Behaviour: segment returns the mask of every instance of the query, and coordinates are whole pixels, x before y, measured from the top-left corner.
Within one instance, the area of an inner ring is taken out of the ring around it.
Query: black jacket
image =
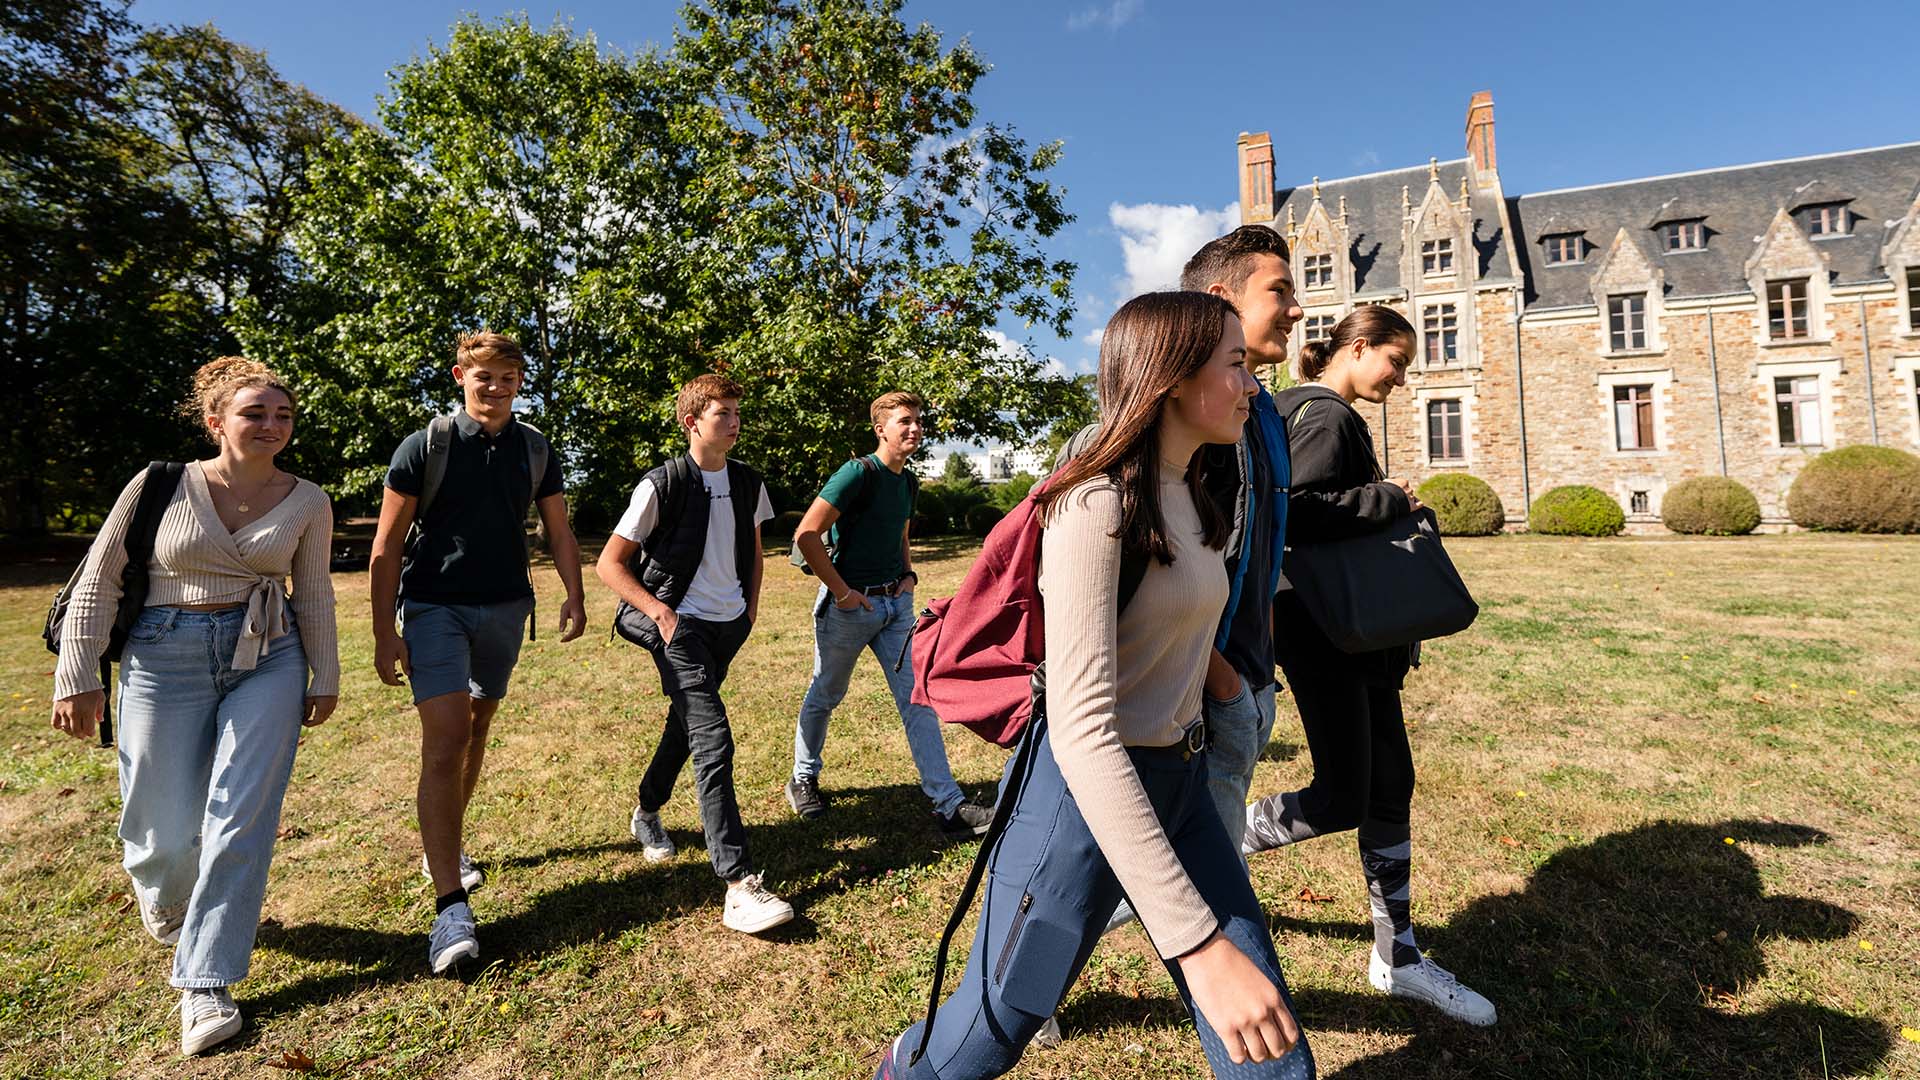
[[[653,483],[660,500],[659,520],[633,557],[630,567],[644,589],[669,607],[678,609],[704,556],[710,517],[704,483],[691,456],[683,454],[647,473],[645,479]],[[763,478],[748,465],[729,459],[726,464],[735,524],[735,565],[744,586],[747,570],[761,554],[755,543],[755,517]],[[622,600],[616,611],[613,632],[650,650],[660,644],[658,629],[647,615]]]
[[[1274,399],[1287,425],[1291,464],[1287,542],[1288,548],[1341,540],[1375,531],[1412,511],[1404,488],[1384,480],[1374,454],[1370,429],[1363,417],[1337,394],[1318,384],[1306,384],[1281,391]],[[1331,665],[1353,677],[1398,687],[1412,663],[1412,651],[1408,646],[1360,654],[1340,653],[1321,631],[1284,577],[1288,567],[1283,559],[1283,579],[1274,606],[1275,647],[1283,666],[1313,669]]]

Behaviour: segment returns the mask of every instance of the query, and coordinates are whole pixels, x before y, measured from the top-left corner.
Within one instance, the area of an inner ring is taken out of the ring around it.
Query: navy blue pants
[[[1043,733],[1006,831],[993,854],[977,929],[964,976],[938,1011],[926,1056],[910,1067],[909,1060],[921,1038],[922,1023],[914,1024],[895,1045],[895,1059],[883,1063],[876,1075],[887,1080],[952,1080],[998,1076],[1010,1070],[1082,970],[1123,894],[1110,865],[1091,835],[1053,757],[1050,742]],[[1238,855],[1208,795],[1206,753],[1187,755],[1179,748],[1129,750],[1144,789],[1186,871],[1219,920],[1223,931],[1274,983],[1292,1008],[1262,912]],[[1194,1020],[1215,1077],[1269,1080],[1310,1080],[1316,1073],[1305,1038],[1279,1061],[1233,1065],[1221,1040],[1195,1006],[1176,961],[1165,963]]]

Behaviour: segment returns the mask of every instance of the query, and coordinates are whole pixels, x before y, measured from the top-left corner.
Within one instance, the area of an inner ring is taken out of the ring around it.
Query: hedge
[[[766,532],[769,537],[781,539],[791,539],[796,532],[799,525],[803,518],[803,512],[798,510],[790,510],[779,513],[770,523],[770,527]]]
[[[1505,523],[1505,510],[1497,494],[1485,481],[1465,473],[1447,473],[1434,476],[1419,486],[1416,493],[1420,501],[1434,510],[1443,536],[1479,536],[1496,535],[1503,531]]]
[[[1004,512],[991,505],[982,504],[970,507],[965,513],[966,525],[969,532],[976,537],[984,538],[1004,516]]]
[[[1751,533],[1761,522],[1760,507],[1754,494],[1739,482],[1723,477],[1696,477],[1679,482],[1667,491],[1662,501],[1662,519],[1667,528],[1673,532],[1687,534],[1733,536]]]
[[[1552,489],[1535,501],[1530,509],[1529,528],[1535,532],[1550,535],[1591,536],[1615,536],[1624,530],[1625,514],[1615,500],[1598,489],[1584,485],[1569,485]]]
[[[1787,502],[1788,515],[1797,524],[1807,529],[1872,533],[1920,533],[1920,457],[1889,447],[1858,445],[1831,450],[1816,457],[1803,468],[1789,490]]]

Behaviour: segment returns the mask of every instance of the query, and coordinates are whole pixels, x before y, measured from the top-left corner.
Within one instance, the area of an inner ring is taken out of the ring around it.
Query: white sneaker
[[[475,890],[485,883],[485,874],[470,858],[463,850],[459,857],[459,866],[461,887],[469,891]],[[423,852],[421,863],[422,877],[431,882],[431,871],[426,857]]]
[[[1460,983],[1453,974],[1423,955],[1418,963],[1392,967],[1380,958],[1377,949],[1370,949],[1369,979],[1374,987],[1391,995],[1427,1002],[1454,1018],[1475,1026],[1493,1026],[1497,1019],[1496,1007],[1485,997]]]
[[[663,826],[657,813],[647,813],[637,804],[630,819],[630,830],[635,840],[642,845],[644,858],[650,862],[659,862],[672,858],[676,853],[676,848]]]
[[[143,899],[138,902],[142,923],[147,932],[157,941],[166,945],[177,945],[187,908],[186,902],[170,907],[150,906]]]
[[[759,933],[790,921],[794,916],[794,910],[790,904],[765,889],[762,874],[755,873],[728,885],[722,924],[731,929],[746,933]]]
[[[443,973],[461,960],[478,958],[480,951],[476,934],[476,924],[469,905],[465,903],[456,903],[437,915],[430,929],[429,942],[429,958],[432,971],[436,974]]]
[[[242,1028],[242,1017],[227,987],[183,990],[179,1009],[181,1016],[181,1051],[183,1056],[194,1056],[232,1037]]]

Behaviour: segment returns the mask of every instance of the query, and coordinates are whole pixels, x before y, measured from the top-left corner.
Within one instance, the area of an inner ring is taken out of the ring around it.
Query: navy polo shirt
[[[420,530],[409,545],[401,569],[400,596],[408,600],[447,604],[492,604],[531,597],[525,537],[526,511],[531,502],[564,492],[558,452],[550,452],[545,473],[536,484],[530,473],[526,440],[517,422],[492,436],[464,410],[456,415],[445,475],[432,505],[416,519]],[[406,438],[393,455],[385,486],[416,499],[422,491],[427,457],[427,432],[423,429]]]

